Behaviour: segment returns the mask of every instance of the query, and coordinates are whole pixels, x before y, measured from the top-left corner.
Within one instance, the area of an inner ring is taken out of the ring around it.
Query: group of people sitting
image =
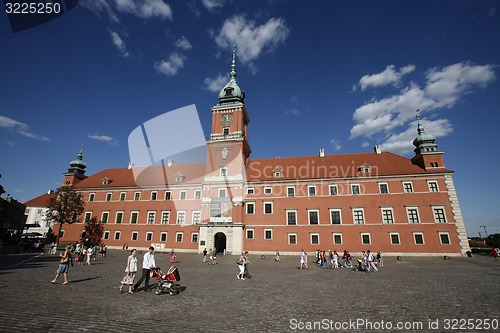
[[[326,251],[322,251],[318,249],[315,254],[315,263],[325,269],[348,268],[353,268],[352,257],[349,251],[345,250],[344,251],[341,257],[335,249],[333,252],[330,250]],[[380,250],[375,257],[372,253],[368,249],[367,252],[363,251],[362,254],[361,259],[369,271],[368,265],[374,270],[377,271],[377,264],[383,267],[383,261]]]

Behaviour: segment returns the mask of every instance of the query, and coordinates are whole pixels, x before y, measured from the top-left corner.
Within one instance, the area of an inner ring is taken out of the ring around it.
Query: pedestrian
[[[248,251],[245,251],[244,254],[243,259],[244,257],[244,277],[250,278],[252,277],[249,273],[249,267],[250,261],[248,255],[249,255]]]
[[[217,258],[217,252],[218,251],[214,250],[213,255],[213,265],[216,265],[217,263],[216,256]]]
[[[128,294],[132,294],[132,286],[133,286],[137,270],[137,264],[138,260],[136,257],[136,249],[132,249],[130,255],[127,260],[127,265],[125,271],[125,275],[122,280],[119,289],[120,292],[123,293],[123,287],[128,284]]]
[[[205,248],[203,252],[203,263],[206,263],[207,249]]]
[[[103,250],[102,255],[103,253],[103,257],[106,257],[107,251],[107,247],[104,243],[102,246]]]
[[[86,254],[86,265],[90,265],[91,260],[93,251],[92,247],[89,246],[87,249]]]
[[[148,252],[146,252],[143,258],[142,273],[140,280],[134,285],[134,292],[137,292],[139,287],[144,280],[145,280],[145,286],[144,291],[146,292],[150,291],[149,286],[150,272],[152,268],[156,267],[154,255],[154,247],[150,246]]]
[[[377,261],[379,265],[379,267],[383,267],[383,261],[384,261],[381,255],[381,251],[378,251],[377,254],[376,259],[377,257]]]
[[[170,257],[169,262],[173,264],[174,263],[175,263],[176,258],[176,254],[173,248],[172,251],[170,253]]]
[[[245,261],[243,253],[239,258],[236,263],[238,264],[239,270],[239,274],[237,274],[237,278],[243,280],[245,280],[245,275],[244,277],[245,271],[245,267],[244,263]]]
[[[378,272],[378,270],[374,262],[374,257],[370,250],[367,250],[367,261],[368,263],[367,272],[373,269],[373,271]]]
[[[55,278],[51,281],[52,284],[56,284],[58,277],[62,274],[63,274],[64,280],[63,285],[69,284],[68,283],[67,274],[69,270],[69,265],[71,261],[71,257],[70,246],[65,246],[65,251],[60,254],[61,260],[60,258],[60,263],[58,269],[57,269]]]
[[[275,260],[276,262],[280,262],[280,253],[278,249],[276,251],[276,255]]]
[[[300,269],[303,269],[304,266],[306,270],[307,268],[308,270],[307,260],[307,256],[306,252],[302,249],[300,257]]]
[[[334,250],[333,257],[333,268],[339,268],[339,256],[336,250]]]
[[[491,254],[494,258],[495,260],[499,260],[498,257],[499,257],[499,253],[500,251],[497,250],[499,249],[493,248]]]

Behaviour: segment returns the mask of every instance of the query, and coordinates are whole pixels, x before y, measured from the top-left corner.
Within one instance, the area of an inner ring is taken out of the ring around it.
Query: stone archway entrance
[[[222,232],[217,232],[214,236],[214,247],[217,252],[217,253],[221,253],[224,254],[226,249],[226,239],[227,241],[226,235]]]

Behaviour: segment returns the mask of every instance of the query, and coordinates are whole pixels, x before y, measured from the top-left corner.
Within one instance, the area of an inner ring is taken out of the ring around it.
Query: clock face
[[[233,115],[231,114],[223,114],[222,117],[222,124],[225,125],[229,125],[231,124],[233,119]]]

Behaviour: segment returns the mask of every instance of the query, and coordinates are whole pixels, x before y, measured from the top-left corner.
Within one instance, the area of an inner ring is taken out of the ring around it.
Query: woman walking
[[[120,292],[123,293],[123,287],[127,284],[129,289],[128,292],[130,294],[132,294],[132,287],[134,283],[135,277],[137,270],[137,264],[138,260],[136,257],[136,249],[132,249],[130,255],[127,260],[127,265],[125,271],[125,275],[122,280],[119,289]]]
[[[58,278],[61,274],[63,274],[64,280],[63,285],[69,284],[68,283],[67,274],[69,270],[69,266],[71,259],[70,247],[69,245],[65,247],[65,251],[64,252],[60,254],[61,260],[60,258],[60,262],[55,278],[50,283],[55,284]]]
[[[238,279],[245,280],[244,275],[245,271],[245,267],[244,262],[245,264],[245,258],[243,254],[239,257],[239,258],[237,262],[239,269],[239,273],[237,276]]]

